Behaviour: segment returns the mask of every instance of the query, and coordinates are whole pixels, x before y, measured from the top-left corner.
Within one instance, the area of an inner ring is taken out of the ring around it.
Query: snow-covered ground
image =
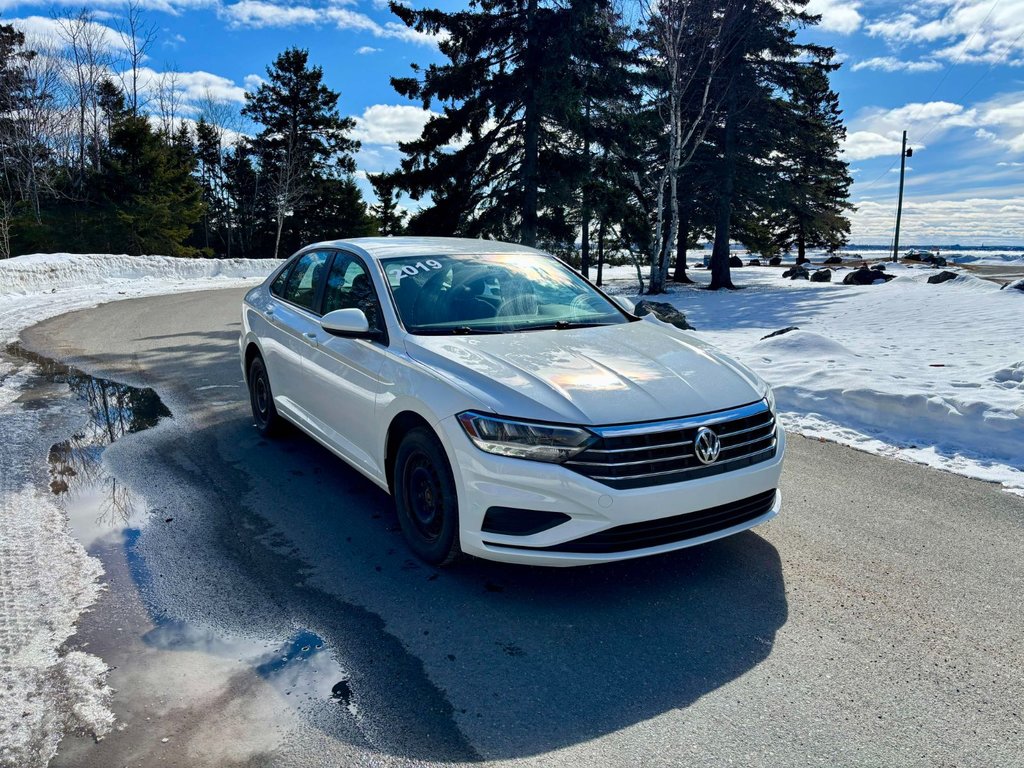
[[[734,281],[745,290],[713,293],[696,288],[674,287],[666,299],[683,310],[701,337],[748,364],[774,385],[783,422],[789,430],[995,482],[1024,496],[1024,293],[966,275],[938,286],[925,283],[932,268],[887,265],[896,279],[882,285],[858,287],[784,280],[779,269],[750,267],[734,270]],[[38,433],[46,413],[21,407],[16,401],[29,373],[0,360],[0,681],[0,765],[45,766],[66,730],[76,728],[101,734],[112,726],[103,662],[88,653],[61,651],[81,612],[97,599],[102,568],[70,534],[66,519],[36,475],[46,453],[35,455],[26,437]],[[276,262],[187,260],[158,257],[62,255],[29,256],[0,262],[0,343],[14,340],[23,328],[48,317],[108,301],[142,296],[250,284],[266,275]],[[632,267],[607,269],[608,288],[629,296],[637,290]],[[770,332],[795,324],[799,330],[762,340]],[[694,270],[695,279],[706,280],[706,272]]]
[[[774,386],[784,425],[792,432],[829,439],[867,451],[913,461],[976,478],[1002,483],[1007,490],[1024,496],[1024,293],[963,273],[953,281],[932,285],[926,279],[938,271],[927,266],[885,265],[896,279],[884,284],[859,287],[840,285],[845,271],[837,271],[834,284],[783,279],[779,269],[748,267],[733,270],[733,281],[744,290],[713,293],[696,287],[674,287],[665,299],[685,312],[697,335],[749,365]],[[617,267],[608,272],[610,289],[636,298],[635,270]],[[800,329],[764,340],[765,335],[792,325]],[[707,281],[707,273],[698,269],[691,273],[697,281]]]
[[[69,532],[67,517],[41,479],[48,446],[36,444],[48,412],[21,407],[17,400],[31,372],[0,358],[0,766],[27,768],[47,765],[64,733],[74,729],[102,735],[112,727],[114,717],[107,706],[106,667],[98,657],[81,651],[66,651],[63,644],[74,634],[77,617],[95,601],[101,588],[102,567]],[[250,284],[265,276],[277,262],[249,260],[187,260],[158,257],[59,255],[27,256],[0,262],[0,350],[26,327],[49,317],[117,299]]]

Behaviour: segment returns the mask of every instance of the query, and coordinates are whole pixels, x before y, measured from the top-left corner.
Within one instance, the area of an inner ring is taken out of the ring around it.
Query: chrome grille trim
[[[648,446],[652,450],[657,450],[674,447],[680,447],[694,444],[691,439],[686,441],[658,444]],[[635,451],[636,447],[630,447],[626,448],[604,449],[588,449],[588,453],[607,454],[611,454]]]
[[[651,473],[615,476],[587,475],[596,480],[631,480],[669,475],[677,475],[693,471],[707,468],[706,464],[691,467]],[[723,467],[728,464],[753,457],[763,453],[773,452],[777,444],[774,438],[771,445],[767,448],[756,451],[755,452],[717,462],[714,466],[719,467]]]
[[[737,408],[698,416],[637,424],[589,428],[596,436],[593,444],[562,464],[567,468],[608,486],[624,489],[635,488],[684,481],[730,471],[768,460],[774,456],[778,447],[778,433],[775,417],[765,400]],[[703,427],[710,427],[721,439],[721,453],[717,462],[705,465],[696,458],[693,447],[697,431]]]
[[[727,411],[717,412],[698,416],[686,417],[662,421],[600,427],[587,427],[592,432],[606,438],[647,435],[701,427],[754,416],[763,413],[771,413],[766,401],[761,401]]]

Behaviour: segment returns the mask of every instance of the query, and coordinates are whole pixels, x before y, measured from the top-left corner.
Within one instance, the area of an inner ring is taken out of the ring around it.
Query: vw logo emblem
[[[703,464],[710,465],[716,461],[721,451],[721,445],[719,437],[710,429],[705,427],[698,430],[695,439],[695,446],[694,450],[696,458]]]

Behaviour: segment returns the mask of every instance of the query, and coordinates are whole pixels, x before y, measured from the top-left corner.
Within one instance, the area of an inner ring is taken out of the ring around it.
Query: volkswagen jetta
[[[558,259],[534,249],[492,241],[439,238],[366,238],[313,244],[296,253],[244,298],[240,350],[255,423],[261,434],[273,435],[285,420],[300,428],[393,496],[401,528],[412,550],[426,562],[444,565],[463,553],[496,560],[562,566],[611,561],[675,550],[746,530],[777,515],[785,436],[776,424],[772,391],[757,375],[700,341],[651,316],[636,318],[631,302],[606,295]]]

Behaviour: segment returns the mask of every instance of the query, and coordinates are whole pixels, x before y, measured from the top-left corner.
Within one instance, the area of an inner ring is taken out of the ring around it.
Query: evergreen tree
[[[413,29],[443,36],[438,46],[447,62],[414,69],[417,76],[391,79],[398,93],[421,102],[426,109],[439,102],[444,112],[426,125],[420,139],[399,144],[406,156],[402,162],[402,184],[416,200],[429,193],[446,216],[425,214],[411,221],[410,227],[435,226],[454,216],[453,228],[460,234],[501,238],[564,250],[574,237],[564,212],[572,203],[569,167],[578,157],[564,128],[568,108],[564,77],[569,57],[571,21],[569,10],[551,0],[471,0],[468,9],[451,12],[434,9],[414,9],[392,1],[391,10]]]
[[[833,251],[846,244],[850,228],[846,214],[852,207],[848,200],[852,181],[847,164],[839,154],[846,134],[836,93],[830,87],[829,74],[840,66],[831,62],[835,51],[824,49],[803,66],[788,106],[788,119],[792,125],[780,154],[782,158],[780,215],[781,223],[776,239],[778,246],[785,249],[796,247],[798,264],[805,261],[807,247],[823,247]]]
[[[300,222],[317,218],[311,207],[322,202],[325,191],[335,190],[351,203],[353,199],[345,185],[327,184],[328,180],[340,180],[356,171],[353,155],[360,145],[348,135],[354,127],[354,121],[338,113],[339,94],[324,86],[322,67],[309,67],[308,51],[291,47],[278,56],[272,66],[267,69],[268,79],[253,93],[247,93],[242,114],[261,125],[262,129],[251,141],[251,148],[258,163],[263,183],[259,190],[264,207],[273,217],[273,255],[277,257],[283,249],[288,253],[309,239],[320,239],[323,234],[309,231]],[[360,219],[356,212],[346,212],[345,218]],[[297,220],[286,230],[286,221],[293,217]],[[332,208],[337,201],[327,201]]]
[[[375,221],[378,234],[382,236],[400,235],[404,233],[406,213],[398,206],[397,187],[397,180],[393,174],[380,173],[372,174],[368,177],[378,201],[376,205],[372,206],[370,211]]]
[[[720,160],[714,244],[711,260],[712,281],[709,288],[733,288],[729,266],[729,246],[735,214],[743,214],[744,207],[753,232],[769,225],[764,208],[773,209],[777,204],[763,205],[763,200],[770,196],[772,184],[765,177],[772,172],[773,154],[785,137],[794,134],[794,125],[783,116],[787,102],[792,101],[805,76],[802,58],[821,56],[822,47],[796,42],[796,26],[812,26],[821,18],[805,13],[806,0],[794,0],[783,5],[768,0],[723,0],[724,35],[723,41],[727,54],[718,77],[718,86],[723,93],[717,144]]]
[[[160,254],[176,256],[195,256],[196,250],[184,245],[203,212],[201,188],[192,175],[195,161],[189,141],[182,135],[171,136],[155,131],[147,118],[123,110],[113,118],[104,168],[100,181],[103,197],[103,227],[94,226],[94,236],[104,237],[106,250],[113,252],[127,251],[131,255]]]

